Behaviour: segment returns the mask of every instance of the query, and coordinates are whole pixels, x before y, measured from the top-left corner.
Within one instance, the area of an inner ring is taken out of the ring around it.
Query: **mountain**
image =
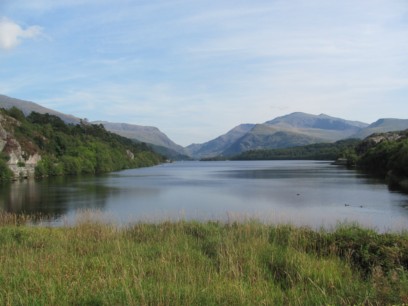
[[[154,127],[133,125],[122,123],[113,123],[101,121],[95,121],[94,124],[103,124],[106,130],[119,135],[125,137],[152,145],[152,147],[155,151],[172,159],[186,159],[190,158],[186,154],[184,148],[176,144],[172,141],[163,133],[159,129]],[[16,107],[22,111],[27,116],[32,112],[36,112],[42,114],[49,114],[54,115],[62,119],[65,123],[72,124],[76,124],[80,123],[81,119],[74,116],[65,114],[51,109],[46,108],[38,104],[28,101],[12,98],[4,95],[0,95],[0,108],[11,109],[9,108]]]
[[[375,133],[383,133],[403,130],[408,129],[408,120],[406,119],[383,118],[382,118],[371,124],[367,127],[352,136],[355,138],[359,138],[362,139],[367,137]]]
[[[149,144],[156,151],[172,159],[188,159],[192,157],[196,159],[235,155],[249,150],[286,148],[317,143],[329,143],[348,138],[358,138],[362,139],[374,133],[378,133],[408,129],[408,120],[387,118],[378,120],[370,125],[356,121],[351,121],[322,114],[314,115],[300,112],[296,112],[285,116],[281,116],[261,124],[240,124],[225,134],[205,143],[199,144],[192,144],[184,148],[175,143],[156,127],[144,126],[122,123],[114,123],[103,121],[95,121],[94,124],[102,124],[106,130],[130,139]],[[14,106],[22,110],[25,116],[34,111],[43,114],[48,113],[59,117],[66,123],[80,123],[80,119],[71,115],[64,114],[44,107],[35,103],[0,95],[0,108],[9,109]]]
[[[157,151],[169,157],[177,159],[181,159],[188,158],[186,150],[181,146],[175,143],[156,127],[135,125],[134,124],[120,123],[115,123],[103,121],[94,121],[93,124],[102,124],[106,130],[124,137],[153,145],[153,148]]]
[[[354,130],[364,128],[368,126],[368,124],[362,122],[354,121],[350,121],[343,119],[329,116],[325,114],[315,115],[299,112],[295,112],[288,115],[278,117],[270,121],[265,122],[265,124],[272,125],[287,125],[294,128],[312,128],[326,130],[332,130],[343,131]]]
[[[166,157],[167,159],[175,161],[183,161],[190,160],[192,159],[190,155],[186,153],[181,153],[171,149],[170,148],[156,145],[151,144],[149,145],[153,150],[153,151],[162,155]]]
[[[43,114],[49,113],[49,114],[57,116],[62,119],[66,123],[71,123],[76,124],[80,122],[80,119],[74,116],[55,111],[51,109],[46,108],[40,105],[33,102],[12,98],[4,95],[0,95],[0,108],[11,109],[9,108],[16,107],[21,110],[26,116],[33,112],[37,112]]]
[[[248,133],[255,125],[253,124],[242,124],[235,127],[229,131],[225,134],[218,137],[208,142],[201,144],[195,144],[189,145],[186,149],[188,154],[195,158],[200,158],[213,157],[222,154],[225,150],[227,148],[234,144],[236,141]]]
[[[250,150],[279,148],[283,148],[295,146],[301,146],[321,142],[326,142],[321,138],[315,137],[315,136],[289,130],[281,130],[277,128],[263,124],[258,124],[253,129],[238,140],[222,152],[222,155],[229,156]]]
[[[357,133],[362,129],[368,126],[368,124],[356,121],[350,121],[343,119],[329,116],[324,114],[314,115],[298,112],[279,117],[265,123],[267,125],[286,132],[298,133],[318,139],[324,142],[333,142],[341,139],[348,138]]]
[[[187,148],[192,156],[196,158],[213,157],[218,155],[229,156],[241,153],[245,151],[259,149],[269,149],[284,148],[326,142],[334,142],[342,139],[349,138],[368,126],[368,124],[355,121],[350,121],[339,118],[332,117],[324,114],[316,115],[298,112],[279,117],[261,124],[249,124],[245,125],[245,129],[238,129],[238,133],[234,133],[239,126],[226,134],[206,143],[199,145],[192,145]]]

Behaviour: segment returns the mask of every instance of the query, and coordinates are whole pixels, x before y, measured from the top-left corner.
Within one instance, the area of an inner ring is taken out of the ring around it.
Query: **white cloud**
[[[42,35],[42,28],[38,26],[31,26],[24,29],[19,25],[13,21],[3,17],[0,21],[0,49],[9,50],[14,48],[21,43],[22,39],[32,39],[38,37]]]

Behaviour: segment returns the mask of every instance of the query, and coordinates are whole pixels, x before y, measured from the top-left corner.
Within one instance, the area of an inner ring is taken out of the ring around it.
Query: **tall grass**
[[[328,304],[345,305],[359,304],[376,305],[408,303],[408,233],[381,234],[353,225],[344,225],[332,231],[318,231],[286,225],[267,225],[254,221],[226,223],[185,221],[154,223],[139,223],[120,228],[108,223],[82,218],[75,225],[57,228],[23,225],[20,217],[0,213],[0,304],[5,305],[277,305],[281,304],[304,305]]]

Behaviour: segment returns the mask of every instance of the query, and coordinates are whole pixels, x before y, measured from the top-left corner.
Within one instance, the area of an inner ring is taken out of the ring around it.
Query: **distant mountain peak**
[[[387,118],[386,118],[381,118],[368,126],[371,127],[378,127],[387,124],[405,124],[403,123],[408,121],[405,119]]]
[[[227,133],[220,136],[212,140],[202,144],[192,144],[187,147],[186,148],[189,154],[195,158],[212,157],[222,154],[224,150],[230,146],[240,138],[247,134],[251,130],[255,127],[255,124],[240,124],[227,132]]]
[[[128,138],[151,144],[166,154],[171,154],[175,157],[189,155],[195,158],[212,157],[219,155],[233,155],[246,150],[272,148],[281,148],[323,142],[331,142],[348,138],[364,138],[374,133],[388,132],[408,129],[408,119],[381,118],[370,125],[357,121],[351,121],[330,116],[323,113],[316,115],[300,112],[294,112],[287,115],[277,117],[262,124],[252,124],[248,123],[238,125],[224,134],[212,140],[202,144],[193,144],[185,148],[176,144],[157,128],[152,126],[144,126],[126,123],[113,123],[105,121],[96,121],[90,123],[102,124],[110,131]],[[0,108],[10,108],[14,106],[20,109],[27,115],[33,111],[40,113],[47,113],[58,116],[67,123],[80,123],[79,118],[54,111],[32,102],[11,98],[0,94]]]
[[[334,117],[324,114],[315,115],[301,112],[295,112],[290,114],[283,116],[278,117],[270,121],[268,121],[264,124],[271,125],[283,125],[289,126],[293,128],[307,128],[329,130],[354,130],[355,133],[360,129],[369,125],[361,122],[350,121],[343,119]]]
[[[229,132],[203,144],[197,144],[187,147],[191,155],[196,158],[209,157],[220,155],[228,156],[240,153],[248,150],[274,148],[280,148],[324,142],[332,142],[347,138],[368,126],[366,123],[355,121],[349,121],[344,119],[333,117],[323,113],[316,115],[300,112],[294,112],[287,115],[277,117],[274,119],[261,124],[240,125],[229,131]]]
[[[322,113],[317,116],[319,117],[332,118],[334,118],[326,114]]]
[[[353,136],[353,137],[362,139],[367,137],[375,133],[383,133],[403,130],[408,129],[408,119],[385,118],[381,118],[371,124],[367,127],[354,135]]]

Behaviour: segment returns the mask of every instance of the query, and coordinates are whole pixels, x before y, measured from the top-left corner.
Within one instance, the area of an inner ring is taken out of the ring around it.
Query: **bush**
[[[2,159],[0,159],[0,181],[8,181],[12,179],[13,177],[13,173],[9,168],[5,161]]]
[[[81,163],[81,159],[71,156],[64,156],[63,158],[62,156],[62,161],[64,174],[75,175],[80,174],[82,171]]]

